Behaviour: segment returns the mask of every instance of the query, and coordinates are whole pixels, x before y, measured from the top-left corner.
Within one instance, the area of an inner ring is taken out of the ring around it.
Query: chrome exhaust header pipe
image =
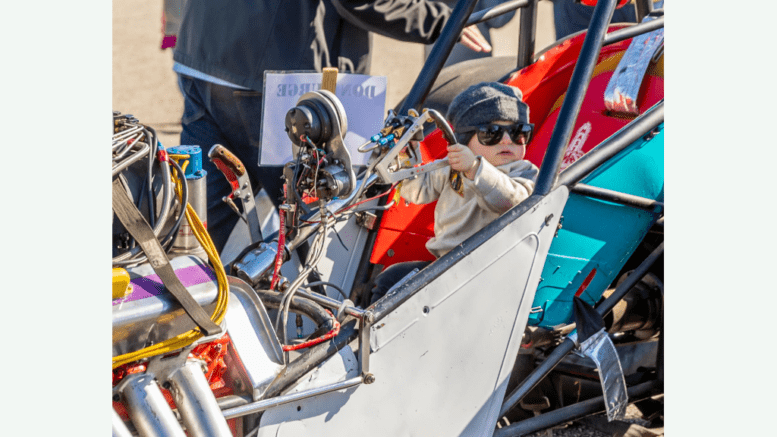
[[[119,389],[125,401],[131,420],[141,437],[187,437],[164,397],[153,376],[145,373],[128,376],[120,385]]]
[[[202,363],[197,360],[188,360],[184,365],[171,373],[168,378],[175,403],[182,418],[184,424],[191,437],[232,437],[231,431],[202,370]]]
[[[112,409],[112,437],[132,437],[131,433],[125,424],[116,411]]]

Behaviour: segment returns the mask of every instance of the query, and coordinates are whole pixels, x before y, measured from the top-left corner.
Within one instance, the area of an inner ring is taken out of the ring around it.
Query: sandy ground
[[[179,145],[180,119],[183,108],[183,100],[177,86],[176,77],[172,70],[172,50],[160,50],[162,34],[162,0],[136,0],[132,1],[113,1],[112,31],[113,41],[112,66],[112,108],[123,113],[133,114],[142,122],[156,129],[163,144],[169,146]],[[371,74],[388,76],[387,108],[395,106],[409,90],[422,67],[424,58],[423,45],[395,41],[375,34]],[[491,33],[495,56],[515,55],[517,49],[518,13],[509,24]],[[553,41],[552,7],[550,2],[539,2],[539,23],[536,44],[537,52]]]

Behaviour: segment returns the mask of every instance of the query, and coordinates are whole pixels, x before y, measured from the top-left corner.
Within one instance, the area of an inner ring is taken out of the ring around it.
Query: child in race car
[[[435,257],[439,258],[508,210],[526,199],[532,194],[539,169],[530,162],[523,159],[534,127],[529,122],[529,109],[519,89],[499,83],[485,82],[469,87],[452,100],[446,117],[450,122],[457,137],[458,144],[449,145],[447,149],[450,166],[423,174],[414,179],[403,181],[400,190],[402,197],[413,204],[424,204],[437,201],[434,213],[434,237],[427,242],[426,247]],[[420,270],[431,262],[425,261],[412,261],[394,264],[385,269],[376,279],[372,289],[371,304],[384,296],[392,286],[416,269]]]

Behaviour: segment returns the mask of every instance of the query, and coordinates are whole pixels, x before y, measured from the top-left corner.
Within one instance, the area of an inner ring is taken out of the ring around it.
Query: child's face
[[[467,145],[475,156],[480,155],[493,165],[497,166],[521,160],[524,158],[526,150],[526,143],[522,138],[518,144],[513,142],[507,132],[505,131],[499,143],[492,146],[483,145],[478,139],[478,135],[474,134]],[[507,126],[514,124],[506,121],[496,121],[491,124]]]

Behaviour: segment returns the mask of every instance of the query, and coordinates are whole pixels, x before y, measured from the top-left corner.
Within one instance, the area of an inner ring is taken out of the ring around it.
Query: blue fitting
[[[204,176],[205,173],[202,169],[202,149],[196,145],[180,145],[167,149],[168,154],[190,155],[189,162],[184,174],[187,179],[198,179]]]
[[[373,142],[377,142],[381,137],[380,133],[375,135],[374,135],[369,139]]]

